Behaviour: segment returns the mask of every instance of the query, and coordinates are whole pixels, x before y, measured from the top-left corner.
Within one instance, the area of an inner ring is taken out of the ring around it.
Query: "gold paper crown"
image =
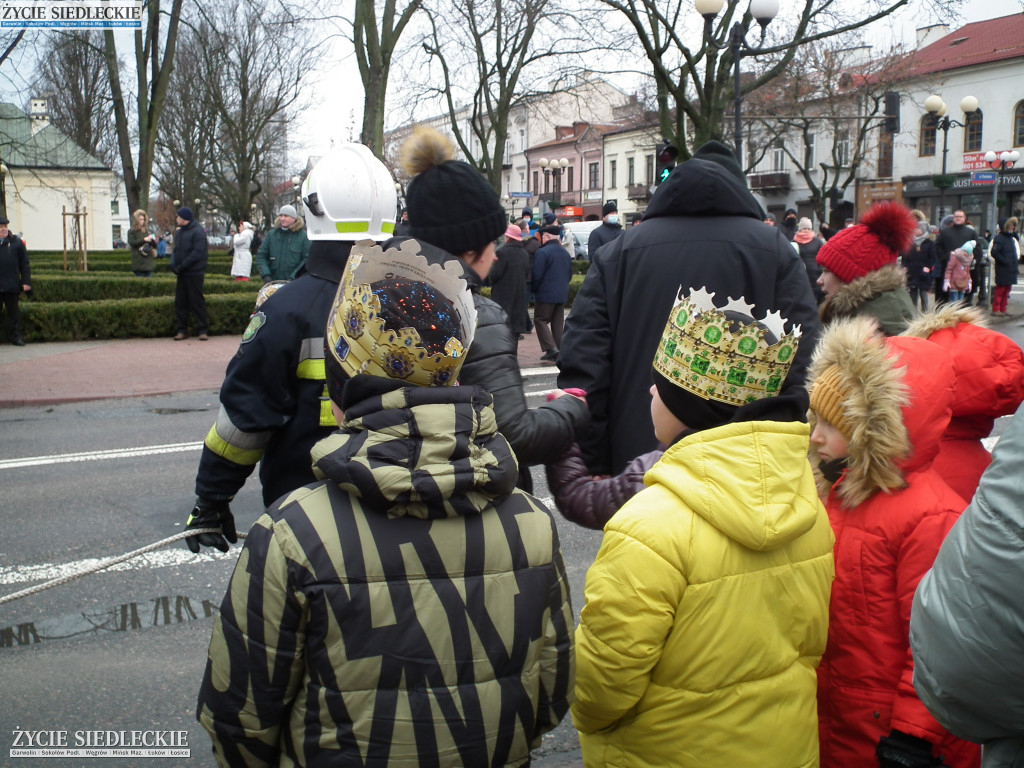
[[[445,265],[429,264],[416,240],[410,239],[387,251],[371,241],[362,241],[353,247],[338,289],[327,328],[328,353],[334,356],[348,375],[365,374],[403,380],[418,386],[449,386],[455,384],[465,355],[473,339],[477,317],[472,295],[464,278],[460,261],[449,261]],[[430,354],[422,345],[420,336],[415,328],[387,329],[380,315],[380,300],[372,291],[371,284],[387,278],[398,278],[430,284],[450,302],[459,322],[463,340],[453,337],[447,340],[443,353]]]
[[[731,328],[734,324],[724,313],[732,311],[751,318],[754,307],[743,299],[731,299],[720,309],[713,304],[714,293],[708,293],[705,286],[684,296],[681,286],[658,347],[653,368],[671,382],[702,398],[737,406],[778,394],[799,346],[800,326],[793,326],[788,334],[783,333],[787,321],[777,312],[768,312],[762,320],[739,325],[735,333]],[[773,345],[765,339],[766,328],[777,340]]]

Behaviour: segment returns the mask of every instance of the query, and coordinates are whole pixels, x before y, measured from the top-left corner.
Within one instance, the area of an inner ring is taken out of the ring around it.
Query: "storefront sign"
[[[985,156],[986,152],[972,152],[963,154],[963,171],[991,170],[991,166],[985,161]],[[996,151],[997,156],[1003,151]]]

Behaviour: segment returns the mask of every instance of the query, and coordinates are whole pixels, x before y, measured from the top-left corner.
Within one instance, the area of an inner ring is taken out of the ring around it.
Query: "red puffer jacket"
[[[996,418],[1015,413],[1024,399],[1024,354],[1019,345],[1003,334],[987,328],[983,313],[976,308],[945,304],[913,321],[904,334],[924,338],[945,348],[952,357],[956,382],[951,423],[942,438],[939,453],[931,466],[960,496],[969,501],[975,493],[982,474],[992,459],[980,440],[990,435]]]
[[[975,768],[981,759],[979,747],[953,737],[935,721],[918,698],[912,685],[913,665],[908,636],[912,601],[918,582],[930,568],[944,538],[966,504],[930,466],[950,418],[954,395],[952,362],[940,347],[918,338],[899,337],[866,339],[863,325],[845,323],[826,331],[812,366],[812,379],[834,365],[839,368],[845,396],[843,408],[853,433],[845,471],[828,492],[825,502],[836,538],[835,553],[836,576],[831,596],[828,644],[819,669],[818,700],[821,768],[877,767],[875,749],[880,739],[895,730],[929,741],[948,766]]]

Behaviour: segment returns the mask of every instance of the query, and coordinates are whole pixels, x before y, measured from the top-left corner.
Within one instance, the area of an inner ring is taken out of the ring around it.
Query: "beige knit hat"
[[[823,372],[815,381],[810,393],[810,408],[823,419],[835,426],[848,440],[852,434],[852,427],[847,418],[842,404],[847,398],[847,393],[842,390],[840,379],[840,371],[838,366],[832,365]]]

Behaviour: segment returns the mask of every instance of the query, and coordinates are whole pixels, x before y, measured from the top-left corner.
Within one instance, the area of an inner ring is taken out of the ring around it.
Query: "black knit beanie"
[[[506,231],[507,217],[496,192],[480,173],[467,163],[451,159],[453,150],[450,142],[432,128],[420,127],[402,147],[402,166],[413,178],[408,187],[406,198],[409,216],[409,233],[412,237],[440,248],[456,256],[468,251],[479,251]]]
[[[716,163],[732,173],[746,184],[746,178],[732,149],[720,142],[713,140],[701,146],[693,155],[693,159],[707,160]]]
[[[739,407],[703,398],[684,389],[652,369],[652,377],[660,398],[671,413],[691,430],[700,431],[724,425],[732,420]]]

